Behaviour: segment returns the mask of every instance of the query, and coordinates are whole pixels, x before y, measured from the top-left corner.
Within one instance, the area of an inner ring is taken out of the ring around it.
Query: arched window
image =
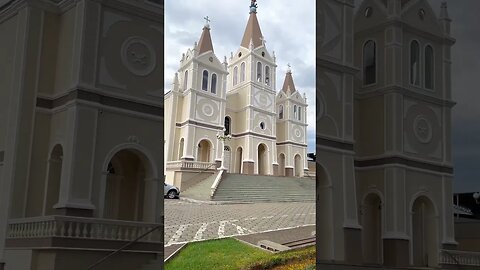
[[[224,134],[227,135],[229,135],[231,133],[230,126],[231,121],[230,117],[226,116],[224,120],[224,124],[225,130]]]
[[[416,85],[420,85],[420,62],[419,64],[420,54],[419,45],[417,41],[416,42],[415,40],[411,42],[410,49],[410,83]]]
[[[294,119],[297,119],[297,107],[298,106],[294,105]]]
[[[217,75],[216,74],[212,74],[211,83],[211,93],[216,94],[217,77]]]
[[[261,62],[257,62],[257,82],[261,82],[262,80],[262,66]]]
[[[237,79],[238,73],[238,67],[236,66],[234,67],[233,76],[233,85],[234,87],[237,83],[238,77]]]
[[[283,117],[284,111],[283,113],[284,110],[283,105],[280,105],[279,108],[279,119],[283,119]]]
[[[269,66],[265,66],[265,85],[266,83],[269,87],[270,83],[270,70]]]
[[[243,62],[241,63],[240,78],[240,82],[243,82],[245,80],[245,76],[246,68],[245,62]]]
[[[203,71],[202,86],[202,90],[203,90],[207,91],[208,89],[208,71],[206,70]]]
[[[188,84],[188,70],[185,71],[184,80],[184,85],[183,89],[186,90],[187,90]]]
[[[374,84],[376,81],[376,45],[374,41],[370,40],[365,43],[363,50],[363,69],[364,83],[365,85]]]
[[[298,109],[298,120],[302,121],[301,120],[301,115],[302,107],[299,106]]]
[[[434,58],[433,49],[429,44],[425,49],[425,75],[424,73],[425,79],[425,88],[429,89],[433,89],[434,81],[433,83],[434,75],[433,77],[434,71],[433,73],[434,67]]]

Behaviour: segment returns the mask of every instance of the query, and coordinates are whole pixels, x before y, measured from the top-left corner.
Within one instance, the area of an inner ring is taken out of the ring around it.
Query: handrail
[[[211,192],[210,197],[213,197],[217,189],[223,174],[225,171],[226,170],[221,170],[219,174],[216,177],[214,182],[211,187]]]
[[[88,267],[87,270],[90,270],[99,265],[108,259],[112,257],[120,252],[124,250],[128,247],[134,244],[144,237],[163,226],[163,224],[160,224],[149,230],[143,234],[139,236],[135,239],[124,245],[113,252],[105,256],[97,261],[93,264]]]
[[[304,174],[308,175],[306,176],[312,179],[316,180],[316,177],[312,176],[306,171],[304,171]]]

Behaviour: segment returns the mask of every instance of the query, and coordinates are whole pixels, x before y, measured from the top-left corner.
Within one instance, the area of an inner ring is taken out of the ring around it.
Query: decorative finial
[[[289,73],[291,73],[291,66],[289,62],[287,65],[287,68],[288,66],[287,71]]]
[[[205,22],[206,20],[205,27],[209,29],[210,29],[209,22],[211,21],[207,15],[205,18],[204,16]]]
[[[260,38],[260,39],[263,46],[265,46],[266,42],[266,41],[262,35]]]
[[[256,0],[251,0],[250,11],[250,13],[256,13],[256,10],[258,6],[257,5]]]

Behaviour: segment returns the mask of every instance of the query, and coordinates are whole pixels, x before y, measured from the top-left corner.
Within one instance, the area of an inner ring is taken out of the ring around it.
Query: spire
[[[444,0],[441,4],[441,9],[439,19],[441,23],[445,33],[448,35],[450,34],[450,26],[451,20],[448,14],[447,4]]]
[[[257,1],[252,1],[252,3],[250,7],[250,13],[246,28],[241,42],[241,46],[245,48],[249,48],[250,42],[251,39],[255,48],[259,47],[263,45],[263,36],[257,19],[256,12],[257,5],[255,2]]]
[[[296,91],[293,79],[292,74],[290,67],[290,64],[288,64],[288,69],[285,77],[284,82],[282,89],[286,94],[291,94],[295,92]]]
[[[210,32],[210,26],[209,24],[210,20],[207,15],[207,17],[203,18],[206,20],[206,23],[204,27],[203,26],[203,31],[201,35],[200,39],[198,43],[198,53],[199,55],[205,52],[212,51],[213,53],[213,47]]]

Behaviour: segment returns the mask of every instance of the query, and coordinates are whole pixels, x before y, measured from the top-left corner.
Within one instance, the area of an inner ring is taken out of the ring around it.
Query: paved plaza
[[[216,205],[183,201],[184,200],[165,200],[165,246],[203,240],[236,236],[306,226],[315,224],[315,203],[265,203],[243,204],[228,204]]]

